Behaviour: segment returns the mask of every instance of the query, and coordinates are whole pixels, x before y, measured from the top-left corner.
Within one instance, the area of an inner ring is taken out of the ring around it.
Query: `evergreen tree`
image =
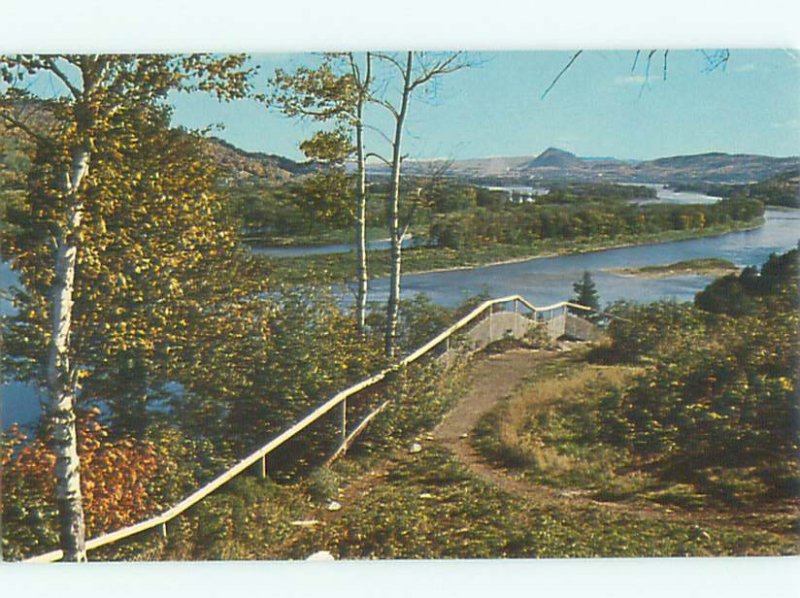
[[[573,285],[573,289],[575,293],[574,301],[579,304],[599,311],[599,295],[596,289],[596,286],[589,271],[584,271],[582,278]]]

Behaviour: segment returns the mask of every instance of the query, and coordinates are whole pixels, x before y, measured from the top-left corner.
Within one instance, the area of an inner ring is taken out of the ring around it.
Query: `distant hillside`
[[[579,168],[583,166],[582,162],[575,154],[556,148],[550,147],[534,159],[517,167],[518,170],[526,170],[542,168],[557,168],[562,169]]]
[[[257,177],[277,181],[284,181],[299,175],[305,174],[313,170],[313,166],[297,162],[285,157],[259,152],[249,152],[236,147],[232,144],[216,137],[210,137],[207,141],[207,150],[211,157],[223,167],[228,170],[237,178]]]
[[[285,157],[266,153],[245,151],[222,139],[215,137],[208,137],[205,141],[207,150],[211,158],[237,178],[257,177],[270,181],[283,181],[312,171],[315,166],[304,163],[300,163]],[[52,124],[52,116],[46,104],[27,100],[16,105],[14,109],[18,118],[34,129],[47,130]],[[20,134],[15,135],[0,125],[0,149],[6,145],[12,143],[19,145]]]
[[[493,178],[518,182],[552,181],[565,180],[580,182],[606,181],[610,182],[651,183],[710,183],[747,184],[765,180],[800,166],[800,157],[796,156],[783,158],[745,154],[730,154],[718,152],[694,155],[676,156],[644,161],[629,161],[610,158],[580,158],[569,152],[555,148],[549,148],[536,157],[499,157],[454,161],[450,169],[450,175],[465,178]],[[406,163],[407,172],[423,173],[431,168],[431,162],[418,161]]]

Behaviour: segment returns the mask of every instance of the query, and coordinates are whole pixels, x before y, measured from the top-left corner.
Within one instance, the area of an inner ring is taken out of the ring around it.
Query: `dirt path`
[[[510,395],[526,383],[536,367],[546,361],[560,358],[564,353],[553,351],[536,351],[518,349],[474,361],[472,365],[467,392],[452,411],[448,413],[432,434],[433,440],[447,448],[459,463],[482,479],[506,492],[542,503],[600,507],[619,512],[624,512],[643,518],[695,519],[707,525],[709,519],[744,525],[753,526],[747,515],[743,517],[738,513],[705,508],[690,512],[643,500],[628,502],[613,502],[597,500],[591,496],[592,492],[581,488],[555,488],[540,484],[534,484],[527,480],[519,473],[488,461],[476,451],[471,442],[471,434],[478,421],[499,402]],[[576,345],[565,342],[560,349],[570,351]],[[786,510],[778,507],[779,512]]]
[[[470,375],[468,392],[433,431],[433,438],[451,451],[460,463],[484,479],[506,491],[516,494],[527,494],[530,490],[530,484],[515,478],[507,472],[490,465],[479,455],[470,442],[470,435],[477,422],[501,400],[508,396],[526,380],[538,363],[555,357],[557,353],[549,351],[535,351],[520,349],[515,349],[476,361],[472,366]]]
[[[706,526],[713,520],[718,524],[738,524],[758,528],[760,523],[743,520],[740,514],[709,511],[683,512],[649,502],[624,503],[608,502],[594,499],[588,490],[577,488],[560,489],[532,483],[519,473],[488,461],[472,447],[471,434],[478,421],[498,403],[527,383],[538,366],[563,356],[562,351],[537,351],[522,349],[513,349],[500,354],[485,356],[471,362],[467,391],[456,405],[430,434],[425,435],[421,441],[424,450],[427,443],[435,443],[447,448],[461,465],[488,483],[510,494],[522,497],[541,505],[547,505],[603,508],[645,519],[666,518],[690,521],[695,519]],[[344,508],[338,511],[329,511],[323,507],[315,508],[308,518],[317,519],[322,526],[332,525],[355,503],[382,482],[394,465],[411,457],[405,445],[364,474],[344,485],[338,499]],[[265,558],[281,558],[283,548],[291,544],[296,536],[290,536],[287,540],[271,550]],[[561,346],[562,350],[569,350],[574,347],[568,343]]]

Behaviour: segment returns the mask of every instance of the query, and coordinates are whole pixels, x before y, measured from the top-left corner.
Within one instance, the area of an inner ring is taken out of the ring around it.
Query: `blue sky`
[[[568,52],[488,52],[468,54],[474,66],[441,78],[433,97],[418,97],[411,105],[405,149],[411,158],[466,158],[490,156],[535,155],[552,145],[585,156],[607,156],[636,159],[715,151],[783,156],[800,154],[800,57],[796,50],[733,50],[726,68],[706,73],[704,56],[698,51],[670,51],[667,81],[662,80],[661,54],[656,54],[647,83],[641,59],[635,73],[631,71],[635,51],[586,51],[543,100],[541,95],[572,54]],[[298,143],[314,131],[317,124],[289,119],[250,100],[221,104],[206,96],[175,96],[175,123],[196,128],[219,122],[225,127],[218,135],[243,148],[301,158]],[[269,54],[252,56],[261,69],[256,86],[262,89],[276,67],[287,69],[319,60],[310,54]],[[389,130],[387,119],[376,109],[370,117],[379,127]],[[385,150],[378,135],[369,140],[377,151]]]

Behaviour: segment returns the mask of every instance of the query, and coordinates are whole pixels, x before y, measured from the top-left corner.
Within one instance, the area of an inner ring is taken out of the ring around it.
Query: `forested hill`
[[[300,175],[310,172],[314,167],[307,163],[302,163],[282,156],[260,152],[248,152],[220,138],[211,136],[205,139],[206,149],[211,158],[223,168],[224,172],[237,179],[255,177],[270,182],[283,182]],[[22,150],[28,139],[22,138],[0,125],[0,182],[2,182],[2,172],[21,168],[22,164],[18,155]],[[22,121],[32,124],[34,128],[46,128],[50,119],[47,107],[40,104],[25,103],[18,108]]]
[[[715,196],[731,198],[745,198],[758,199],[769,205],[777,205],[789,207],[800,208],[800,165],[759,182],[746,185],[697,184],[675,185],[676,190],[688,190],[699,191]]]
[[[208,151],[212,158],[235,177],[240,178],[256,177],[276,181],[285,181],[299,175],[306,174],[314,168],[306,163],[300,163],[285,157],[266,153],[245,151],[226,141],[216,137],[211,137],[207,139]]]

